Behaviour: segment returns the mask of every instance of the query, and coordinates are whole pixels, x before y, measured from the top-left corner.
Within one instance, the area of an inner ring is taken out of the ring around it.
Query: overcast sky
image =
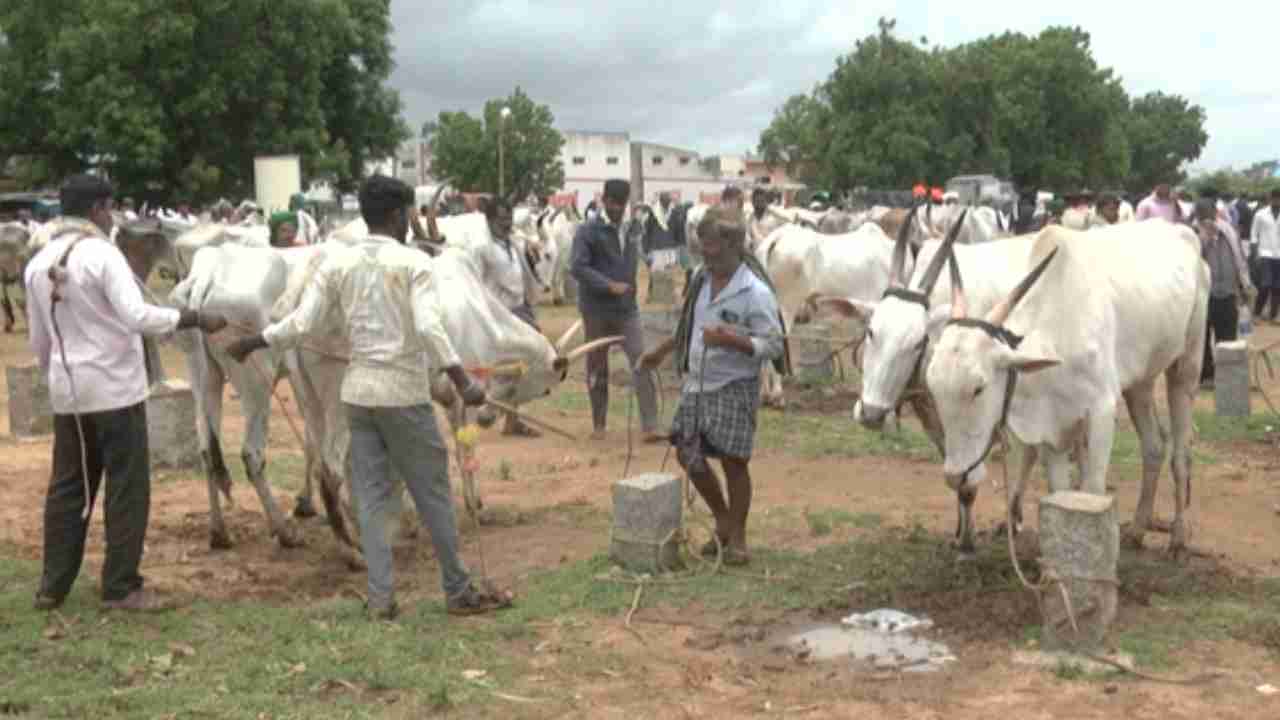
[[[506,96],[518,84],[538,103],[549,105],[560,129],[628,131],[634,139],[684,146],[704,154],[753,152],[775,109],[792,94],[808,92],[832,72],[836,58],[852,49],[855,40],[876,31],[879,16],[896,18],[898,36],[950,46],[1009,29],[1034,35],[1049,25],[1081,25],[1092,35],[1095,60],[1118,73],[1131,97],[1157,90],[1183,95],[1206,108],[1210,140],[1195,167],[1213,169],[1280,157],[1280,76],[1271,60],[1280,46],[1280,3],[1222,0],[1191,14],[1162,3],[1158,25],[1144,3],[1084,0],[1047,6],[1030,2],[891,2],[884,0],[809,2],[804,0],[647,2],[628,0],[585,2],[501,0],[392,0],[396,68],[390,81],[402,94],[407,122],[415,129],[442,110],[478,111],[487,99]]]

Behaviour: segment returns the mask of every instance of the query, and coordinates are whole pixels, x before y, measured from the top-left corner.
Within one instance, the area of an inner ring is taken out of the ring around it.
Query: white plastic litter
[[[861,614],[857,613],[849,615],[842,620],[843,624],[884,633],[893,633],[931,628],[934,623],[926,618],[919,618],[897,610],[883,608]]]
[[[1257,687],[1256,690],[1260,693],[1268,696],[1280,693],[1280,688],[1270,684],[1265,684]]]

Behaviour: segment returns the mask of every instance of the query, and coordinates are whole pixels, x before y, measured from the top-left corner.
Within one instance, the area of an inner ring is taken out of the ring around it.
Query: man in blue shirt
[[[669,439],[677,448],[677,458],[715,517],[716,531],[726,564],[741,565],[749,561],[745,533],[752,492],[748,465],[753,446],[759,400],[761,364],[785,357],[784,332],[776,297],[763,270],[744,250],[746,230],[740,210],[731,204],[710,208],[697,230],[703,245],[704,268],[695,275],[676,335],[641,357],[641,368],[656,368],[670,351],[677,350],[677,368],[688,370]],[[720,458],[728,492],[727,503],[714,472],[705,460],[710,457]],[[703,554],[715,554],[718,544],[714,539],[703,548]]]
[[[624,336],[623,348],[631,365],[645,443],[659,442],[666,438],[657,432],[656,390],[652,374],[638,367],[639,358],[644,351],[642,330],[639,318],[635,287],[642,228],[625,216],[630,187],[626,180],[612,179],[605,182],[603,198],[604,211],[578,228],[571,251],[570,272],[579,284],[578,302],[586,341],[614,335]],[[608,405],[608,347],[589,352],[586,359],[588,389],[593,418],[593,439],[604,438]]]

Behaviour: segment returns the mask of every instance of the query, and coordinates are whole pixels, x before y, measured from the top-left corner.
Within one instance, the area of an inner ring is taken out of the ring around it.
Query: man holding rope
[[[349,421],[352,488],[357,504],[362,545],[368,568],[368,612],[376,619],[391,620],[399,613],[395,598],[391,547],[381,522],[392,497],[391,463],[400,473],[431,536],[440,567],[448,614],[476,614],[511,606],[510,594],[476,588],[459,556],[456,523],[448,476],[448,450],[438,428],[430,393],[433,368],[443,368],[468,407],[486,405],[485,391],[467,375],[443,327],[430,293],[434,279],[430,257],[395,240],[407,234],[414,190],[399,180],[374,174],[359,191],[360,211],[371,233],[360,244],[331,250],[293,312],[257,335],[242,338],[228,345],[227,352],[240,363],[256,348],[296,346],[309,335],[327,333],[329,316],[341,317],[351,348],[350,360],[341,385],[341,398]]]
[[[224,317],[153,306],[144,302],[137,274],[150,269],[138,266],[135,242],[145,242],[145,233],[131,233],[127,225],[120,239],[130,251],[129,260],[108,238],[113,226],[111,185],[92,174],[69,177],[60,192],[64,217],[53,230],[52,239],[31,261],[24,276],[30,310],[30,341],[49,386],[54,416],[53,468],[45,505],[43,571],[35,609],[52,610],[61,607],[81,568],[91,507],[103,475],[108,479],[105,501],[106,547],[101,589],[104,609],[165,610],[168,603],[144,588],[139,569],[150,511],[150,467],[145,399],[149,390],[141,334],[160,335],[195,326],[211,334],[226,326]]]
[[[774,291],[763,268],[744,249],[746,230],[740,210],[730,204],[711,208],[697,228],[703,247],[704,265],[692,279],[676,334],[641,357],[641,368],[655,370],[670,351],[676,350],[676,366],[686,377],[669,440],[677,449],[677,458],[715,517],[717,535],[701,549],[705,556],[723,550],[722,561],[729,566],[749,563],[745,531],[753,492],[748,466],[752,450],[758,409],[761,365],[772,360],[780,373],[785,373],[787,363],[782,320]],[[717,477],[705,459],[720,457],[728,492],[727,503]]]

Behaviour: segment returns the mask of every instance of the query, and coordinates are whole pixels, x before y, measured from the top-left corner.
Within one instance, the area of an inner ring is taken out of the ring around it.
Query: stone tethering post
[[[675,274],[670,268],[652,273],[650,291],[647,299],[648,304],[671,305],[677,303]]]
[[[1119,530],[1114,497],[1064,491],[1042,497],[1039,507],[1039,525],[1041,548],[1041,567],[1045,576],[1059,578],[1064,583],[1070,602],[1070,609],[1058,584],[1052,581],[1043,591],[1044,630],[1041,643],[1046,650],[1092,651],[1100,648],[1116,615],[1118,592],[1117,566],[1119,553]]]
[[[176,469],[196,468],[200,466],[200,452],[195,417],[194,395],[190,386],[180,381],[154,384],[146,402],[149,450],[153,467],[160,467]]]
[[[681,485],[676,475],[667,473],[649,473],[615,482],[612,489],[613,501],[613,523],[611,537],[610,556],[613,561],[632,572],[653,573],[679,568],[679,531],[682,525]]]
[[[38,364],[5,367],[8,396],[9,427],[12,436],[20,438],[51,434],[53,430],[53,415],[46,378]]]
[[[790,331],[793,335],[790,341],[794,361],[795,371],[798,376],[822,379],[829,379],[835,376],[835,363],[832,354],[833,348],[829,338],[832,330],[830,326],[820,323],[810,323],[791,327]]]
[[[1250,368],[1247,341],[1239,340],[1230,342],[1219,343],[1215,344],[1215,376],[1214,381],[1215,411],[1218,416],[1233,417],[1247,417],[1251,414],[1250,391]]]

